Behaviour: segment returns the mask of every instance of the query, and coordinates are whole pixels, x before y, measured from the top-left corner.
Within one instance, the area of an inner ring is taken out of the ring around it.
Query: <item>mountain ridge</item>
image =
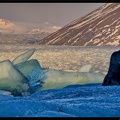
[[[77,19],[64,26],[60,29],[44,38],[39,41],[38,40],[38,44],[47,45],[61,45],[80,46],[120,46],[120,16],[120,3],[106,3],[97,9],[89,13],[88,14]]]
[[[30,33],[28,34],[32,33],[30,34],[36,34],[40,33],[41,29],[42,31],[43,32],[47,32],[45,33],[49,34],[56,31],[57,30],[61,28],[60,26],[56,26],[52,24],[47,22],[39,23],[32,23],[20,22],[12,21],[4,19],[0,19],[0,33],[3,34],[25,34]],[[35,31],[36,28],[38,31]]]
[[[0,19],[0,44],[36,44],[38,40],[39,40],[47,36],[53,32],[54,32],[62,27],[59,26],[56,26],[52,24],[47,22],[35,23],[29,23],[16,21],[12,21],[4,19]]]

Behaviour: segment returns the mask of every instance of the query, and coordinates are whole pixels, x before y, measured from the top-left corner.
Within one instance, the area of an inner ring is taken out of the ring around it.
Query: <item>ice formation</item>
[[[0,63],[0,89],[3,90],[7,90],[12,92],[13,95],[18,94],[22,92],[27,91],[29,88],[28,83],[28,79],[14,67],[10,60],[6,60],[1,62]]]
[[[29,50],[26,52],[22,54],[15,58],[12,62],[14,65],[19,63],[27,61],[34,53],[35,51],[35,49],[30,49],[32,50]]]
[[[11,95],[11,92],[10,91],[0,90],[0,94],[7,95]]]
[[[68,85],[83,84],[92,83],[90,82],[97,83],[101,83],[104,77],[105,76],[99,73],[91,73],[90,70],[92,66],[89,64],[86,65],[80,68],[81,69],[77,72],[63,72],[59,70],[50,69],[44,68],[43,69],[38,61],[39,60],[34,59],[28,60],[33,54],[35,51],[35,49],[31,49],[15,58],[12,63],[10,60],[7,60],[0,62],[0,90],[3,90],[10,91],[12,95],[25,95],[25,96],[35,92],[39,90],[51,89],[62,88]]]
[[[43,67],[42,69],[39,63],[36,59],[31,59],[33,60],[29,60],[15,65],[15,69],[16,67],[22,74],[23,72],[23,74],[27,79],[28,77],[29,83],[29,85],[33,91],[35,88],[35,90],[39,87],[41,87],[42,83],[41,83],[44,79],[44,72],[45,72]]]
[[[91,64],[87,64],[85,65],[78,70],[78,72],[90,72],[90,71],[92,67],[92,65]]]
[[[40,89],[40,90],[51,89],[60,88],[64,87],[68,85],[83,84],[92,83],[90,82],[97,83],[101,83],[103,81],[104,75],[103,75],[99,73],[80,72],[63,72],[59,70],[57,70],[49,69],[49,70],[45,75],[45,81],[43,85]]]

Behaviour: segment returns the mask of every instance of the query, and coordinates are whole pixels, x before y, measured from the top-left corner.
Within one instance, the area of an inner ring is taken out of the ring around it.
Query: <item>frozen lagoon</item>
[[[9,116],[16,117],[71,117],[119,117],[120,115],[120,104],[119,106],[120,99],[119,94],[120,90],[120,86],[101,86],[101,83],[97,84],[93,84],[91,80],[91,84],[85,85],[71,85],[63,88],[57,89],[45,90],[39,91],[27,97],[14,97],[10,95],[0,95],[0,116],[3,117],[11,117]],[[37,49],[35,54],[32,57],[39,60],[40,63],[42,67],[51,68],[66,71],[71,71],[75,72],[79,70],[80,67],[86,64],[92,64],[92,68],[91,72],[95,72],[106,73],[108,68],[109,63],[109,59],[113,51],[118,50],[119,50],[119,47],[69,47],[61,46],[63,47],[55,46],[48,46],[50,47],[44,46],[12,46],[2,45],[0,49],[1,49],[0,56],[1,61],[6,59],[7,58],[11,60],[20,54],[24,51],[35,47]]]
[[[5,59],[10,59],[11,61],[23,52],[23,53],[29,49],[35,48],[37,50],[31,58],[36,59],[38,60],[42,67],[47,68],[58,69],[56,70],[70,71],[74,72],[78,71],[80,67],[87,64],[91,64],[92,66],[91,72],[95,72],[93,71],[99,72],[103,72],[103,73],[107,71],[109,66],[109,60],[112,53],[113,52],[120,49],[120,47],[101,47],[93,46],[95,47],[89,46],[90,47],[70,46],[71,47],[65,46],[51,46],[33,45],[12,45],[14,44],[8,45],[0,44],[0,61],[7,60]]]

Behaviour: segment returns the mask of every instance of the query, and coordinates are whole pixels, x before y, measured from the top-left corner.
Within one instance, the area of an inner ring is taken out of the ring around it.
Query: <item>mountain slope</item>
[[[26,33],[31,34],[38,34],[42,32],[47,33],[45,34],[49,34],[56,31],[57,30],[61,28],[61,27],[53,25],[47,22],[39,23],[30,23],[11,21],[3,19],[0,19],[0,33],[3,34],[28,34]]]
[[[0,19],[0,44],[33,44],[37,43],[37,41],[47,36],[53,32],[54,32],[62,27],[59,26],[56,26],[47,22],[39,23],[29,23],[21,22],[11,21],[3,19]]]
[[[85,46],[104,46],[108,45],[113,46],[120,46],[120,3],[108,3],[104,5],[90,13],[74,21],[63,27],[57,31],[44,38],[38,42],[38,44],[57,45],[66,45]]]

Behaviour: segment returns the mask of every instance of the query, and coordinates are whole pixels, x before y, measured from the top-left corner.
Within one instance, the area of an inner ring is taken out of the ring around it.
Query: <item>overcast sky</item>
[[[102,5],[106,3],[0,3],[0,18],[5,19],[7,19],[13,21],[33,22],[38,22],[36,23],[43,22],[48,22],[57,25],[63,26],[82,16],[85,15],[101,6]]]

